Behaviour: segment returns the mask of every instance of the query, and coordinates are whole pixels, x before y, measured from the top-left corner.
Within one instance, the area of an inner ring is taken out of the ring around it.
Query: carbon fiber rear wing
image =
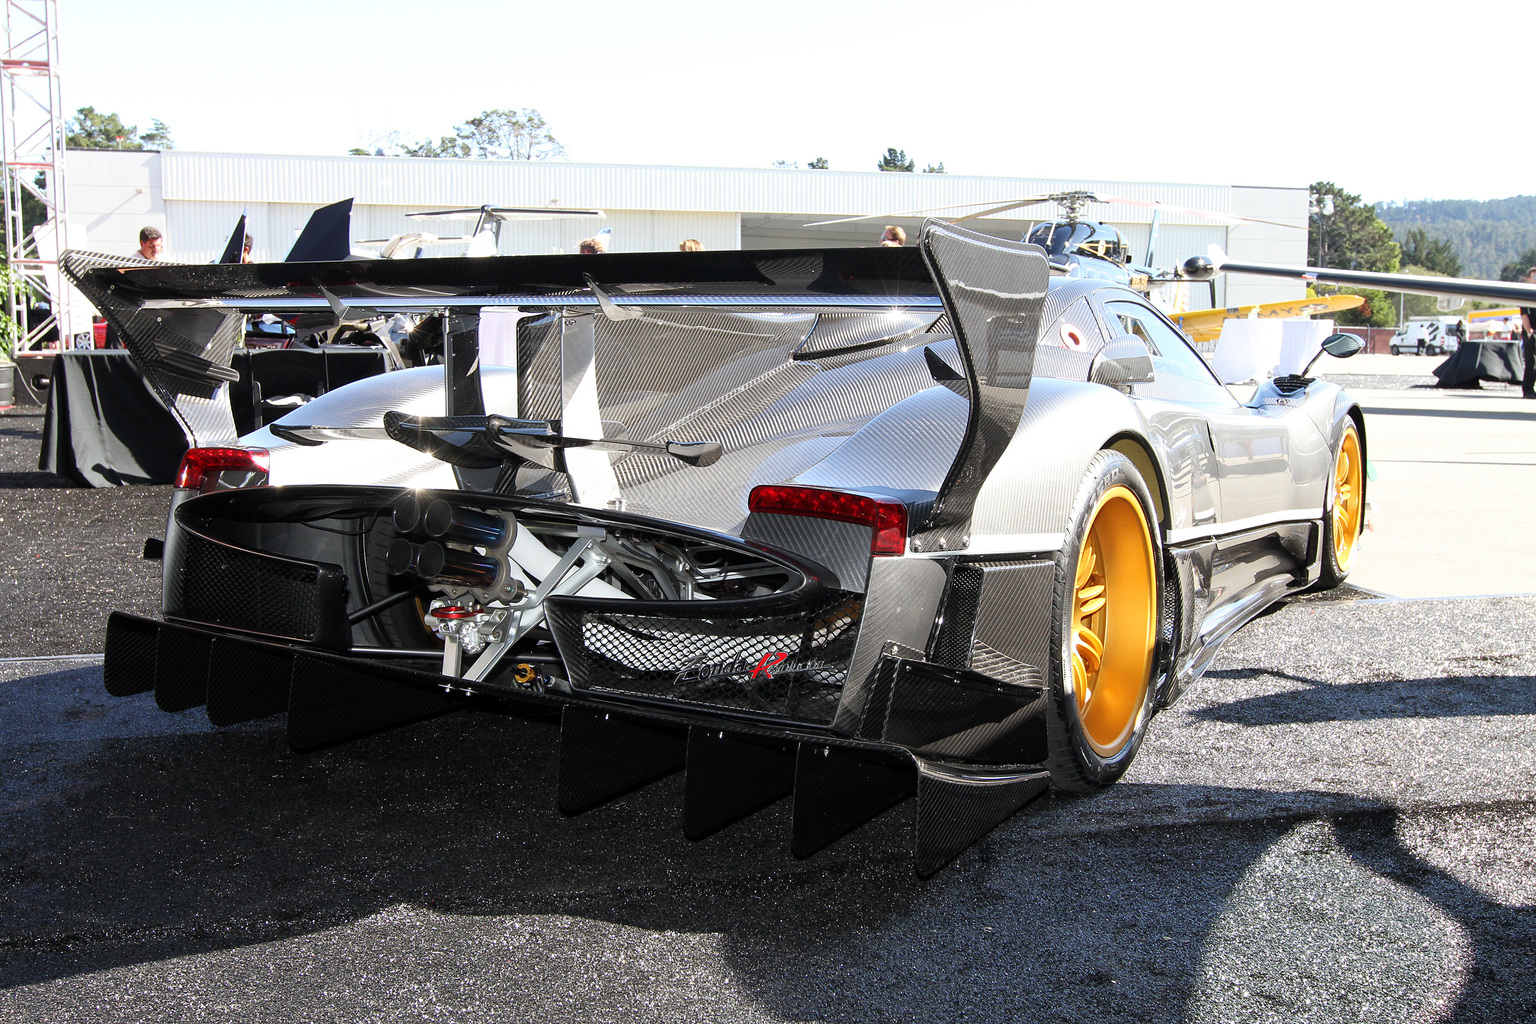
[[[594,400],[584,386],[594,377],[592,327],[599,319],[616,332],[640,333],[639,323],[662,323],[647,339],[658,346],[683,338],[687,351],[657,348],[645,358],[678,364],[666,385],[677,396],[707,380],[723,394],[731,390],[722,359],[728,354],[748,374],[793,360],[822,358],[932,328],[942,312],[959,348],[962,365],[934,375],[971,401],[964,442],[926,521],[914,534],[916,550],[965,548],[974,498],[1014,433],[1027,396],[1050,267],[1043,250],[930,221],[917,247],[497,257],[230,265],[126,265],[118,258],[67,252],[64,269],[115,328],[148,378],[185,424],[194,444],[217,444],[235,437],[225,384],[236,376],[229,366],[246,317],[274,313],[310,327],[377,315],[437,315],[462,325],[489,309],[504,308],[519,318],[544,316],[559,327],[562,387],[553,417],[522,410],[523,418],[561,419],[561,436],[602,438]],[[467,335],[461,328],[445,343],[445,416],[486,414],[473,381],[481,360],[458,349]]]

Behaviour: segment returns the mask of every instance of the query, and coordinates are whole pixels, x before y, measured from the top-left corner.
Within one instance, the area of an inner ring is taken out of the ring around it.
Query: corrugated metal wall
[[[575,253],[580,240],[611,227],[614,251],[643,251],[675,249],[684,238],[696,238],[712,249],[740,248],[739,220],[734,214],[611,210],[603,220],[510,221],[501,228],[499,251],[504,254]],[[248,211],[247,230],[254,236],[253,255],[260,262],[283,260],[316,206],[308,204],[170,200],[165,203],[164,230],[173,241],[173,258],[189,262],[208,262],[217,258],[243,210]],[[367,240],[384,240],[406,231],[430,233],[442,238],[461,236],[473,228],[473,222],[405,218],[406,213],[449,207],[354,205],[352,224],[354,244]],[[464,243],[429,247],[428,254],[438,256],[460,255]],[[120,244],[108,251],[126,251],[133,247]]]
[[[192,262],[215,259],[242,209],[248,207],[259,260],[281,259],[313,209],[349,196],[355,198],[353,239],[384,238],[411,229],[445,236],[463,233],[467,224],[405,220],[406,212],[492,204],[601,208],[608,220],[508,223],[501,232],[503,253],[570,252],[582,238],[609,226],[615,251],[669,250],[685,238],[698,238],[709,248],[873,244],[885,219],[814,229],[807,224],[834,217],[1006,201],[1058,191],[1079,190],[1273,220],[1295,227],[1248,225],[1231,229],[1204,219],[1174,214],[1162,216],[1157,262],[1166,267],[1219,243],[1235,256],[1267,262],[1305,263],[1306,189],[1069,179],[736,168],[705,168],[390,158],[256,155],[173,152],[150,154],[102,151],[71,155],[71,215],[89,224],[94,248],[126,254],[139,227],[148,222],[165,228],[171,257]],[[1218,301],[1229,304],[1299,297],[1303,287],[1297,282],[1236,276],[1219,284]],[[1120,204],[1091,204],[1084,215],[1119,227],[1138,259],[1144,255],[1152,210]],[[1044,203],[986,219],[984,229],[1017,238],[1034,222],[1059,215],[1054,203]],[[914,232],[922,216],[889,218]]]
[[[210,154],[173,151],[161,155],[164,194],[166,201],[220,201],[235,196],[247,202],[324,204],[351,195],[362,205],[395,205],[416,208],[478,205],[488,202],[507,205],[591,207],[635,210],[846,215],[917,209],[965,203],[992,203],[1075,188],[1226,213],[1232,210],[1232,190],[1229,186],[1170,183],[1134,183],[1067,179],[734,168],[710,168],[577,164],[560,162]],[[1126,223],[1149,223],[1149,209],[1095,204],[1086,211],[1089,217]],[[1165,214],[1167,223],[1199,223],[1198,219]]]

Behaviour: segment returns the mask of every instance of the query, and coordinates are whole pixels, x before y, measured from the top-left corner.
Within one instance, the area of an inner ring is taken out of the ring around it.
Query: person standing
[[[1536,306],[1521,308],[1522,346],[1523,361],[1522,398],[1536,399]],[[1536,267],[1528,269],[1527,282],[1536,285]]]
[[[904,229],[899,226],[887,225],[884,229],[880,243],[883,247],[901,247],[905,245],[906,235]]]
[[[152,261],[159,260],[164,250],[164,242],[162,234],[158,229],[152,226],[145,226],[139,233],[139,248],[133,255],[138,258]]]

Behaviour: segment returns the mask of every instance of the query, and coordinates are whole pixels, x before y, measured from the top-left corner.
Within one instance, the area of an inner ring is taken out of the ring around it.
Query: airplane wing
[[[1413,275],[1233,261],[1217,245],[1210,248],[1210,259],[1217,269],[1224,272],[1297,279],[1340,285],[1435,296],[1447,296],[1494,302],[1509,302],[1528,307],[1536,307],[1536,284],[1472,279],[1428,277]]]
[[[1335,312],[1357,307],[1366,301],[1361,295],[1335,295],[1243,306],[1201,310],[1168,315],[1195,342],[1214,341],[1219,335],[1225,320],[1255,316],[1261,319],[1274,318],[1283,319],[1305,317]]]

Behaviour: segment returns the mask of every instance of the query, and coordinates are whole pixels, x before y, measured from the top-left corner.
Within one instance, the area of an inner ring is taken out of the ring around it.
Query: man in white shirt
[[[156,227],[146,226],[139,233],[139,248],[133,255],[139,258],[147,260],[159,260],[164,249],[164,242],[162,234]]]

